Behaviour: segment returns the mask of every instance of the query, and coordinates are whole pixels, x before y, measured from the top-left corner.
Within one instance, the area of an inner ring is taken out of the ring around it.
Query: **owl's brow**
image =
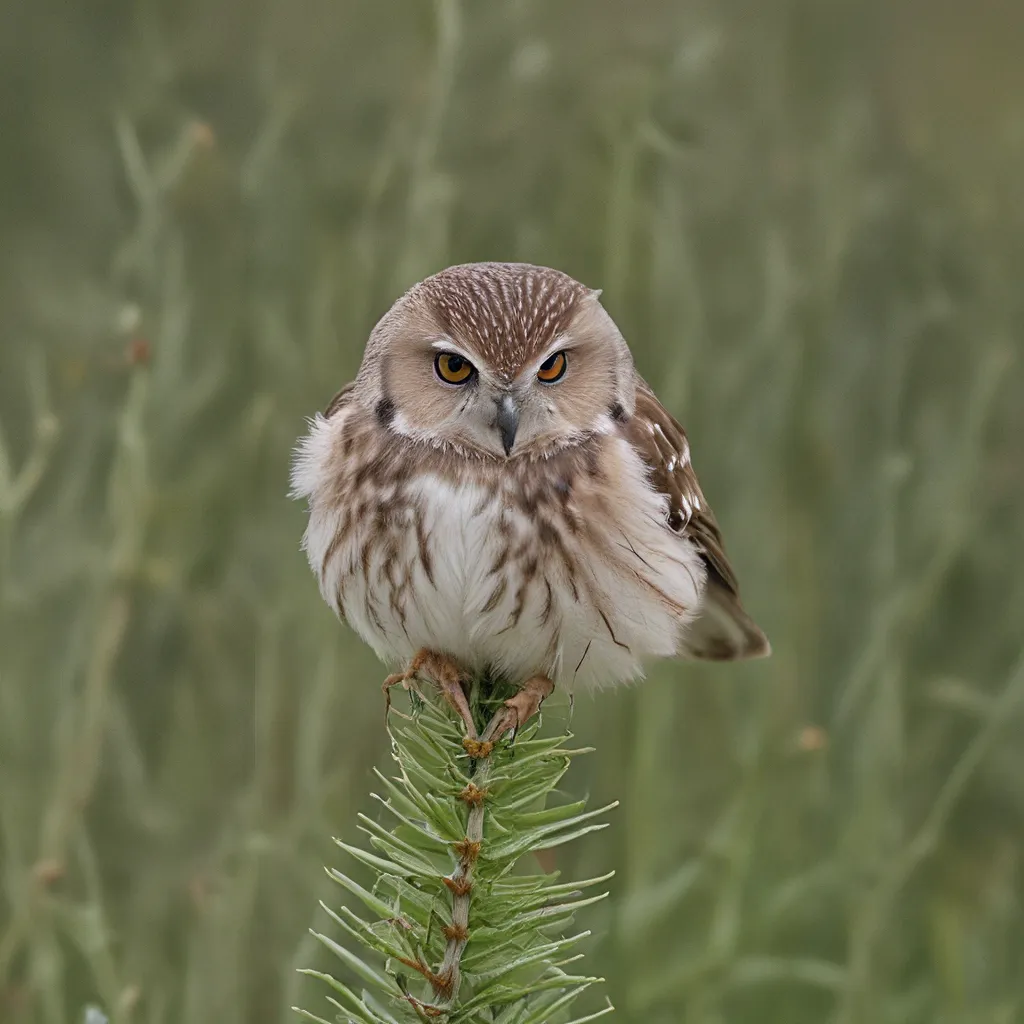
[[[473,363],[474,357],[466,350],[457,345],[449,337],[445,336],[436,340],[431,343],[431,348],[438,351],[451,352],[461,356],[468,361]]]
[[[572,350],[573,346],[571,336],[567,333],[563,333],[556,336],[540,355],[524,366],[522,373],[535,373],[544,362],[559,352]]]
[[[561,351],[571,351],[574,346],[570,333],[563,332],[552,339],[548,346],[535,358],[525,365],[517,377],[531,376],[536,373],[540,366],[555,354]],[[461,356],[475,366],[475,356],[467,350],[457,344],[449,336],[441,336],[430,343],[431,349],[437,351],[450,352]]]

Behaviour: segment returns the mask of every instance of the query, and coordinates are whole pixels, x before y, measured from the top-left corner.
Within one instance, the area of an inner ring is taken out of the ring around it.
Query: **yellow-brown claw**
[[[383,685],[386,698],[386,714],[390,706],[390,687],[400,684],[408,689],[415,678],[421,673],[435,683],[448,703],[460,716],[466,724],[468,736],[476,737],[476,729],[466,695],[462,685],[462,674],[457,664],[449,656],[427,649],[421,649],[414,656],[405,671],[388,676]]]
[[[396,685],[402,685],[407,688],[409,680],[411,676],[409,672],[403,672],[390,674],[382,684],[382,689],[385,699],[385,722],[386,722],[392,707],[390,692],[391,688]]]
[[[512,698],[505,701],[506,715],[495,732],[496,739],[509,730],[517,730],[527,723],[532,717],[538,713],[544,700],[553,692],[554,686],[553,682],[545,676],[540,675],[532,677]]]

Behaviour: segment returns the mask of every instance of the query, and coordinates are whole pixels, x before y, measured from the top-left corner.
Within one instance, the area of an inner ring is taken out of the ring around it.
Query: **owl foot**
[[[385,722],[392,711],[391,688],[400,684],[404,689],[414,691],[419,697],[424,698],[416,684],[415,677],[415,671],[407,670],[399,673],[394,673],[386,677],[381,687],[385,700]],[[409,716],[397,711],[394,712],[404,718],[409,718]]]
[[[553,691],[554,683],[544,675],[537,675],[528,680],[516,694],[504,703],[505,716],[495,719],[493,731],[489,728],[485,737],[497,739],[510,730],[517,730],[527,723],[534,715],[538,713],[543,702]]]
[[[388,676],[382,686],[386,701],[386,714],[390,707],[390,688],[395,685],[401,685],[407,689],[411,688],[415,690],[415,679],[421,673],[435,683],[444,697],[463,720],[467,728],[467,734],[472,737],[476,736],[476,728],[465,692],[462,685],[462,674],[456,663],[445,655],[426,649],[420,649],[413,658],[405,671]]]

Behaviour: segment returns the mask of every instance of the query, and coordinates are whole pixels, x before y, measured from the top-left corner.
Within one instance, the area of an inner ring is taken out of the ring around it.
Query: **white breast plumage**
[[[352,473],[342,474],[352,492],[341,496],[348,518],[317,496],[327,483],[315,463],[338,465],[315,440],[305,446],[306,479],[295,480],[311,496],[311,517],[304,544],[325,597],[384,660],[403,665],[422,647],[448,654],[471,672],[494,671],[518,682],[542,672],[563,688],[601,686],[638,677],[645,658],[671,656],[677,651],[683,627],[697,609],[703,584],[703,566],[688,542],[667,528],[665,500],[648,486],[639,458],[626,442],[608,439],[613,469],[605,478],[628,488],[629,500],[590,494],[582,488],[570,517],[586,525],[575,529],[555,505],[529,514],[517,499],[515,477],[495,472],[494,485],[451,481],[428,469],[375,494]],[[330,435],[339,443],[342,425],[331,420]],[[319,421],[310,437],[327,433],[327,421]]]

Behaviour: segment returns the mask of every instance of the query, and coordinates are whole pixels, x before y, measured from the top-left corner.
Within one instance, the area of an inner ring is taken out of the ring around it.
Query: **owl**
[[[309,517],[303,545],[325,601],[396,671],[384,686],[426,675],[438,685],[474,731],[462,684],[476,674],[521,685],[499,727],[513,729],[534,713],[553,688],[599,688],[636,679],[650,660],[675,656],[726,661],[768,655],[770,643],[743,607],[718,525],[694,474],[686,434],[636,371],[627,343],[593,291],[558,270],[523,264],[482,263],[451,267],[415,285],[393,305],[371,332],[357,377],[312,419],[292,462],[293,494],[308,499]]]

